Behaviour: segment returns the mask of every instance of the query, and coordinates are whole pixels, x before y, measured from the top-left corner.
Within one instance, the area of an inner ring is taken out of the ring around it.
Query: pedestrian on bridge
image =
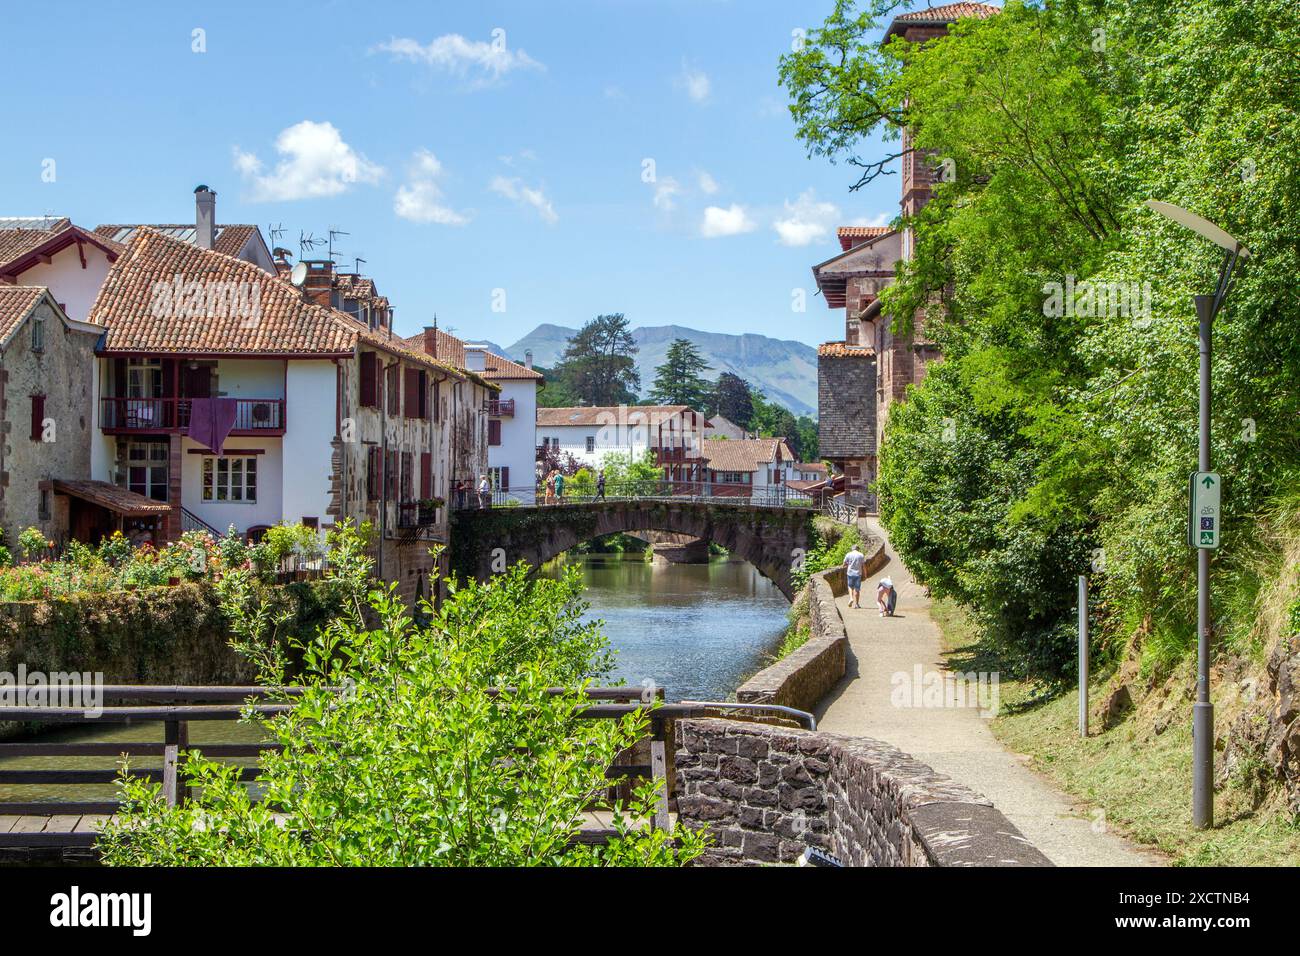
[[[558,503],[562,504],[564,491],[565,477],[563,472],[557,472],[555,479],[555,492]]]
[[[482,474],[478,488],[479,505],[481,509],[491,509],[492,490],[490,481],[487,476]]]
[[[860,608],[860,593],[865,556],[855,543],[844,559],[843,565],[845,569],[847,586],[850,594],[849,608]]]
[[[605,472],[602,468],[598,474],[596,482],[596,499],[601,500],[605,500],[606,496],[605,492],[606,480]]]

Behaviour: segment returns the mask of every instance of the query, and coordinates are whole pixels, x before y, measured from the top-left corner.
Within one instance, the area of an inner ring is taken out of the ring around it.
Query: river
[[[780,591],[748,563],[732,558],[715,558],[707,564],[672,564],[645,561],[638,553],[620,554],[565,555],[545,567],[543,573],[556,577],[566,565],[580,568],[586,586],[585,599],[591,604],[590,617],[604,620],[604,632],[618,653],[614,677],[636,686],[649,679],[665,690],[666,699],[728,700],[740,683],[763,666],[765,656],[776,648],[786,627],[789,604]]]
[[[648,563],[639,554],[565,555],[543,568],[542,573],[558,577],[568,565],[580,568],[586,587],[584,598],[591,604],[588,618],[604,620],[603,630],[617,653],[614,678],[639,687],[648,679],[664,689],[666,699],[728,700],[742,681],[763,665],[764,659],[781,641],[789,605],[781,592],[750,565],[737,559],[716,558],[704,565]],[[133,726],[113,725],[57,729],[42,735],[44,742],[161,742],[162,725],[150,723]],[[112,800],[116,794],[114,785],[0,785],[0,801],[63,800]],[[0,761],[5,769],[108,769],[118,765],[115,757],[13,757]],[[222,722],[191,722],[191,742],[201,747],[204,742],[251,743],[261,739],[255,726]],[[160,766],[160,758],[138,758],[133,764],[140,769]]]

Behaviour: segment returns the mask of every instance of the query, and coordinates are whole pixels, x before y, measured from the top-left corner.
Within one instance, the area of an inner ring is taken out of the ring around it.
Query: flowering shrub
[[[135,546],[118,530],[95,546],[70,541],[59,558],[51,557],[54,546],[38,528],[28,528],[17,540],[27,561],[10,567],[9,551],[0,546],[0,601],[40,600],[79,594],[162,586],[185,581],[215,580],[231,569],[247,569],[260,577],[273,577],[293,555],[311,562],[323,553],[316,530],[299,525],[279,525],[269,530],[262,542],[255,544],[238,536],[233,526],[219,539],[203,531],[184,532],[180,540],[157,547],[150,544]]]

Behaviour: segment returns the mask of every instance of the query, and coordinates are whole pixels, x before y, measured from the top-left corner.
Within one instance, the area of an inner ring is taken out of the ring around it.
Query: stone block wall
[[[679,821],[687,827],[708,829],[714,843],[698,861],[699,865],[732,866],[794,863],[809,846],[825,850],[850,866],[1047,866],[1052,864],[989,801],[891,746],[874,740],[720,719],[679,720],[676,729],[676,790]]]

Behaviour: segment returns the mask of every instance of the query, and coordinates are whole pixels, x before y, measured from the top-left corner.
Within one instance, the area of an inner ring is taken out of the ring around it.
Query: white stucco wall
[[[283,472],[283,518],[293,523],[305,517],[317,517],[322,525],[328,524],[332,448],[331,443],[335,435],[336,395],[336,367],[332,361],[290,361],[288,365],[286,384],[286,432],[283,442],[285,466]]]
[[[203,460],[211,455],[191,454],[190,450],[205,447],[187,438],[182,438],[182,504],[190,511],[223,534],[232,523],[241,534],[254,525],[272,525],[280,521],[282,512],[283,452],[281,438],[258,436],[246,438],[231,437],[226,440],[222,455],[236,457],[240,449],[262,448],[265,453],[257,455],[257,502],[232,502],[204,501],[202,495]]]
[[[536,447],[539,443],[536,424],[536,380],[506,380],[498,382],[502,386],[501,401],[513,399],[515,403],[515,416],[501,419],[501,446],[488,446],[488,463],[490,468],[508,467],[510,486],[521,489],[513,497],[525,504],[533,504],[536,467]]]
[[[111,266],[106,255],[96,247],[83,243],[86,259],[86,268],[82,268],[76,243],[53,255],[49,264],[39,264],[22,273],[18,282],[26,286],[46,286],[70,318],[82,321],[89,321],[89,311]]]
[[[218,360],[214,386],[216,395],[222,397],[253,399],[278,399],[286,397],[286,362],[282,360],[252,359],[223,359]],[[332,402],[331,398],[331,435],[332,431]],[[334,392],[331,382],[331,397]]]

